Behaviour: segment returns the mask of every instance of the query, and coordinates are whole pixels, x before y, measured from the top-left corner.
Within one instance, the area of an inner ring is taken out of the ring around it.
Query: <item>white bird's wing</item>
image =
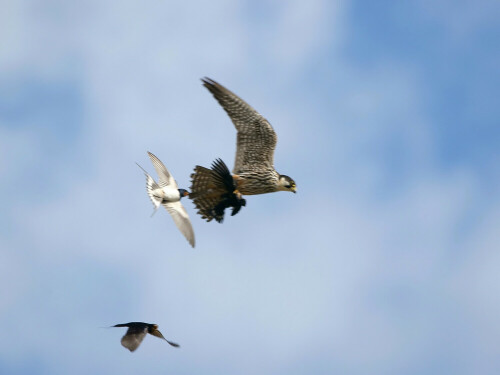
[[[148,151],[148,154],[156,171],[158,175],[158,185],[161,187],[170,186],[175,189],[179,188],[175,180],[161,161],[155,155]]]
[[[122,337],[121,342],[122,346],[123,346],[132,352],[136,350],[139,346],[143,340],[147,333],[147,327],[139,329],[135,327],[132,327],[127,330],[126,334]]]
[[[168,212],[169,212],[178,228],[188,241],[193,248],[195,245],[195,241],[194,232],[187,212],[181,203],[178,201],[174,202],[163,203],[163,205]]]

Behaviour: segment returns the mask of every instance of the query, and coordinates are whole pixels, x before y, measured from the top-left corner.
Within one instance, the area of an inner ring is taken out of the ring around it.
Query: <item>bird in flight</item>
[[[175,180],[160,160],[153,153],[147,152],[158,175],[158,183],[148,174],[146,170],[136,163],[143,171],[146,177],[146,185],[147,193],[151,200],[154,206],[153,215],[161,204],[168,211],[178,228],[192,246],[195,247],[195,238],[194,233],[187,211],[180,202],[181,198],[190,195],[185,189],[179,189]]]
[[[200,166],[195,166],[195,172],[191,177],[195,179],[198,190],[202,192],[201,194],[190,194],[190,197],[197,203],[198,213],[205,219],[209,221],[213,218],[220,223],[223,221],[225,208],[233,207],[231,217],[238,213],[242,206],[246,206],[246,200],[242,198],[242,194],[236,191],[236,185],[234,179],[225,163],[220,158],[213,162],[211,169]]]
[[[216,217],[215,207],[225,199],[229,206],[234,202],[240,204],[241,195],[251,195],[262,194],[280,191],[288,191],[296,193],[296,182],[288,176],[278,173],[274,167],[274,152],[277,141],[277,135],[268,121],[246,102],[229,90],[215,81],[208,78],[202,78],[203,84],[212,94],[229,116],[237,131],[236,157],[232,175],[235,188],[232,192],[226,185],[226,191],[218,196],[214,196],[213,185],[217,186],[213,170],[197,166],[192,176],[191,197],[202,217],[209,221]],[[230,199],[221,197],[228,194]]]
[[[167,343],[174,347],[180,347],[178,344],[167,340],[161,333],[158,329],[158,325],[140,322],[129,322],[131,323],[117,324],[111,327],[128,327],[126,334],[122,337],[121,342],[122,346],[123,346],[132,352],[136,350],[139,346],[143,340],[147,333],[167,341]]]

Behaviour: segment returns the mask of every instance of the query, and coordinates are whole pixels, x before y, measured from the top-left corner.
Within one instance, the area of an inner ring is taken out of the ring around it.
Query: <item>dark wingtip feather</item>
[[[206,77],[201,78],[201,80],[203,83],[212,84],[216,84],[216,82],[210,78],[205,76]]]
[[[201,82],[202,80],[204,86],[209,89],[216,86],[217,84],[217,82],[207,77],[205,77],[201,78]]]
[[[227,192],[228,193],[232,193],[236,188],[233,178],[226,164],[221,160],[223,159],[217,158],[212,164],[212,170],[216,175],[217,179],[222,182]]]
[[[201,79],[203,83],[203,86],[207,88],[222,106],[224,107],[223,103],[221,101],[221,95],[229,93],[228,90],[217,82],[207,77],[205,77]]]
[[[167,340],[167,343],[174,347],[179,348],[180,348],[180,345],[174,342],[172,342],[168,340],[165,339],[166,342]]]

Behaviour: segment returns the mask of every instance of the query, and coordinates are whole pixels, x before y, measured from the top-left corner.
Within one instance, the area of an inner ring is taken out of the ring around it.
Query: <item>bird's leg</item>
[[[239,199],[241,198],[241,194],[239,191],[239,186],[241,182],[241,179],[239,175],[234,174],[232,177],[233,177],[233,181],[236,188],[235,189],[233,192],[237,197]]]

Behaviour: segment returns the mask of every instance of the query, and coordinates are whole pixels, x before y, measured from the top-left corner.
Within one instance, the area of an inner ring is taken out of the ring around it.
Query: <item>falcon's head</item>
[[[286,175],[280,175],[278,183],[278,190],[285,191],[290,191],[294,193],[296,193],[296,185],[294,180],[288,176]]]

